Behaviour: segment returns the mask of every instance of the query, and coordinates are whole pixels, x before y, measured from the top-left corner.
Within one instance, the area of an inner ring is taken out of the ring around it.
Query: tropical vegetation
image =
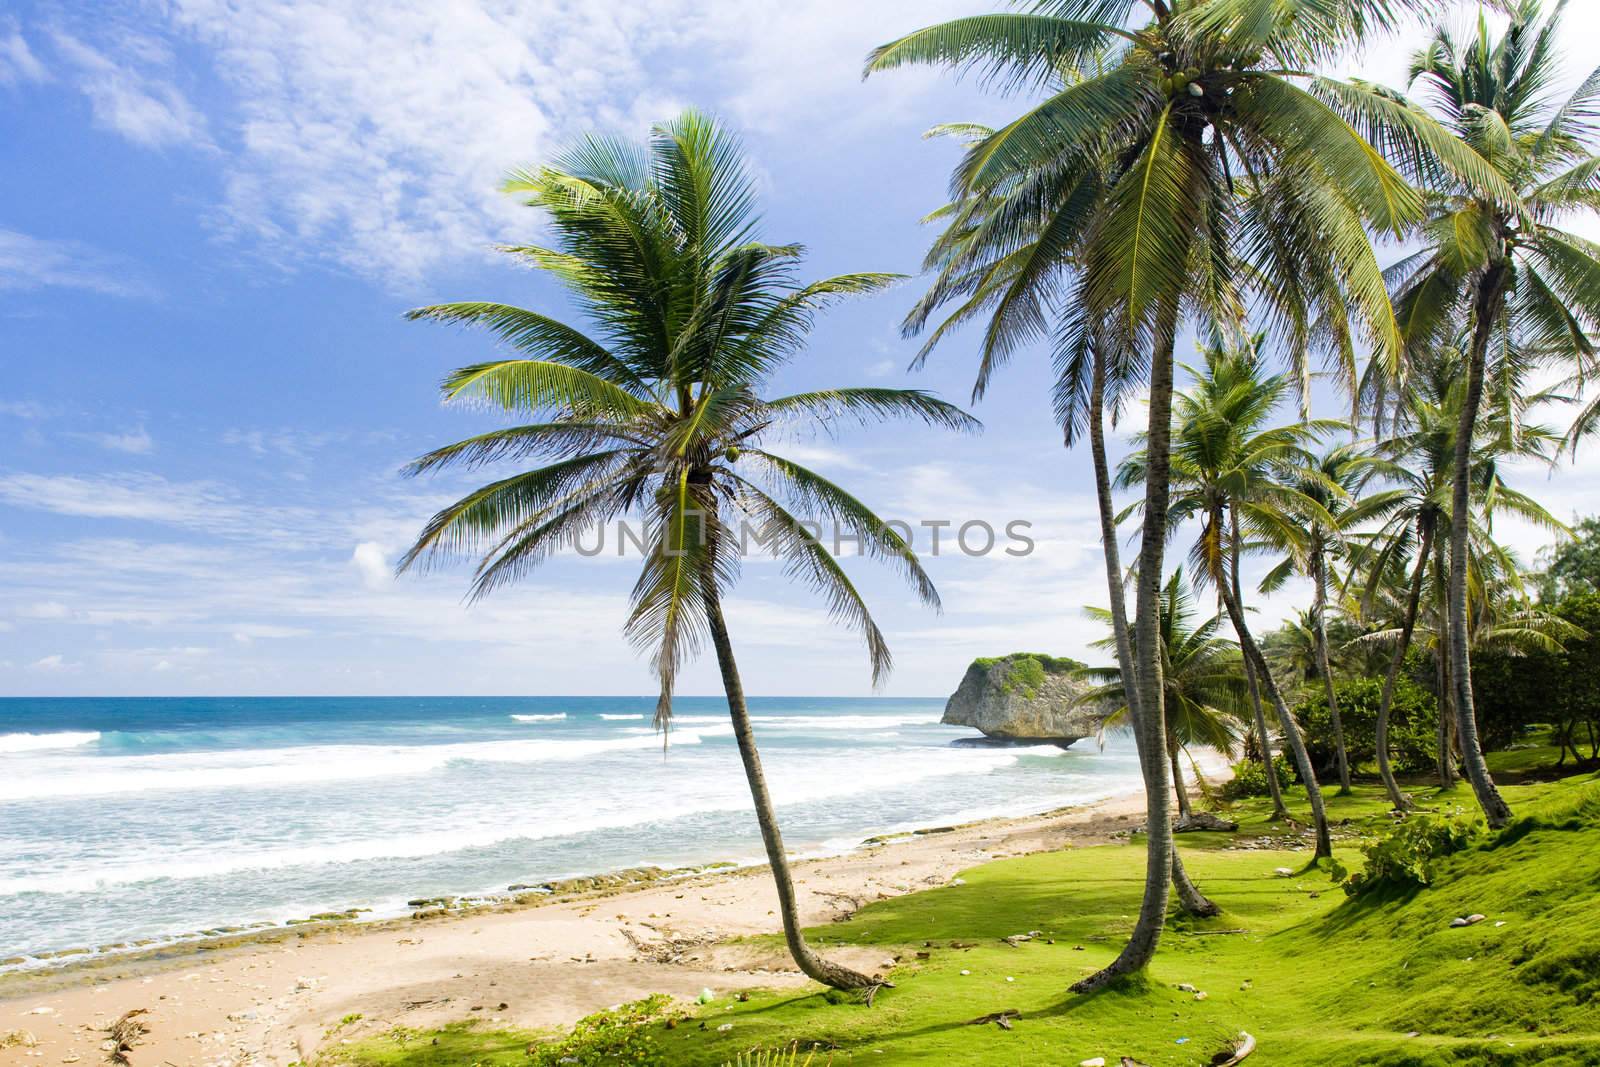
[[[1589,377],[1600,370],[1600,246],[1579,233],[1600,211],[1600,69],[1568,87],[1557,67],[1564,1],[1517,0],[1479,12],[1463,35],[1433,0],[1044,0],[917,29],[870,52],[866,75],[931,65],[1028,100],[1006,123],[939,127],[964,143],[903,331],[922,340],[913,367],[952,346],[974,349],[974,404],[1012,360],[1048,358],[1066,446],[1089,445],[1105,584],[1101,667],[1037,656],[1035,667],[1085,675],[1135,739],[1146,816],[1133,842],[986,865],[954,885],[865,908],[828,940],[919,951],[894,971],[916,985],[873,1000],[881,981],[826,961],[803,931],[722,605],[735,588],[739,522],[754,519],[774,553],[864,639],[874,679],[891,665],[885,638],[841,565],[805,530],[808,519],[845,527],[935,608],[938,596],[909,544],[847,491],[780,453],[786,428],[905,418],[960,432],[974,419],[924,390],[852,387],[769,397],[765,388],[827,302],[888,286],[886,273],[799,282],[800,246],[764,244],[756,234],[753,179],[732,136],[695,111],[657,129],[646,147],[592,136],[558,161],[507,183],[548,216],[556,244],[511,251],[569,286],[591,325],[582,329],[509,304],[460,302],[419,309],[413,317],[485,327],[517,354],[455,371],[443,390],[531,420],[431,451],[412,470],[510,468],[434,516],[401,566],[465,552],[479,555],[473,597],[519,579],[597,520],[641,514],[650,536],[625,628],[660,677],[657,725],[669,726],[677,670],[708,641],[715,653],[779,898],[786,946],[807,976],[866,998],[836,1018],[785,994],[724,1007],[738,1040],[689,1031],[657,1034],[659,1063],[717,1063],[764,1047],[874,1050],[886,1062],[1075,1062],[1099,1052],[1155,1063],[1191,1039],[1226,1063],[1246,1024],[1292,1050],[1272,1062],[1594,1062],[1600,945],[1592,936],[1600,753],[1600,518],[1567,522],[1514,482],[1572,457],[1600,424]],[[1197,745],[1245,758],[1226,796],[1250,849],[1205,833],[1176,836],[1193,814],[1180,756]],[[1433,21],[1401,90],[1320,73],[1354,50]],[[989,1046],[964,1016],[1015,1002],[1043,1039]],[[1212,1013],[1169,994],[1176,980],[1239,984]],[[944,946],[1035,929],[1048,943],[955,955]],[[1532,570],[1505,537],[1509,520],[1557,543]],[[1479,901],[1491,901],[1516,929],[1478,928]],[[1119,439],[1106,432],[1139,407],[1144,425]],[[1007,970],[1015,990],[962,980]],[[1008,1003],[956,1006],[976,987]],[[1174,1033],[1153,1041],[1154,1016],[1172,1017]]]
[[[807,945],[799,927],[792,876],[763,771],[723,605],[738,576],[749,521],[758,543],[784,564],[785,574],[820,593],[833,616],[862,634],[874,681],[892,666],[888,643],[843,567],[804,523],[821,515],[859,538],[867,554],[900,570],[919,599],[937,608],[938,593],[903,536],[842,487],[780,453],[783,430],[908,417],[959,431],[977,427],[970,415],[924,391],[853,387],[763,397],[761,388],[781,365],[799,356],[816,312],[830,301],[883,288],[894,276],[861,272],[802,284],[796,275],[802,247],[764,243],[756,232],[755,181],[736,139],[708,117],[692,111],[655,129],[647,146],[591,136],[553,164],[513,176],[506,188],[546,214],[556,245],[510,251],[564,283],[593,324],[587,331],[534,311],[498,302],[460,302],[420,308],[411,317],[484,327],[518,353],[456,370],[442,384],[446,401],[478,401],[530,422],[494,429],[431,451],[410,465],[414,475],[460,466],[499,475],[435,514],[399,565],[401,570],[455,554],[479,554],[470,595],[476,598],[517,580],[595,526],[633,513],[643,516],[646,545],[624,632],[649,655],[660,683],[655,723],[668,728],[679,667],[708,642],[714,650],[793,957],[806,975],[841,989],[871,989],[874,979],[824,959]]]

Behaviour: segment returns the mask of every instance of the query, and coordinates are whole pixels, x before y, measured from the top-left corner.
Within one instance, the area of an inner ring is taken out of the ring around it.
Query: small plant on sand
[[[529,1046],[528,1054],[533,1067],[613,1067],[618,1064],[633,1067],[654,1067],[665,1062],[662,1049],[644,1026],[661,1017],[671,1004],[671,998],[663,994],[653,995],[587,1016],[577,1022],[570,1033],[556,1041]]]

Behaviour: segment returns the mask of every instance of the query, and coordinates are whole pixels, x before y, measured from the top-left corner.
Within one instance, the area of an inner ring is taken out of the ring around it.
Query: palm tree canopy
[[[1351,592],[1364,619],[1380,621],[1397,617],[1407,574],[1426,530],[1443,531],[1450,522],[1455,448],[1466,387],[1460,353],[1446,348],[1414,369],[1397,429],[1374,443],[1360,485],[1376,480],[1390,488],[1362,498],[1381,502],[1368,510],[1377,526],[1346,535],[1344,548],[1349,567],[1343,586]],[[1515,462],[1553,462],[1561,436],[1550,428],[1527,421],[1525,408],[1539,402],[1540,396],[1521,394],[1509,406],[1495,405],[1478,421],[1471,454],[1468,577],[1469,602],[1476,616],[1488,607],[1486,599],[1498,582],[1509,583],[1512,595],[1521,598],[1521,572],[1516,560],[1492,535],[1496,515],[1509,515],[1555,534],[1567,534],[1569,528],[1532,497],[1507,484],[1503,466]],[[1444,581],[1430,571],[1430,580]]]
[[[1352,387],[1358,339],[1397,359],[1403,344],[1368,232],[1397,234],[1422,218],[1422,197],[1334,107],[1335,96],[1375,97],[1371,89],[1309,76],[1305,67],[1433,6],[1425,0],[1320,0],[1314,3],[1265,3],[1260,0],[1042,0],[1026,12],[965,18],[919,30],[875,50],[866,61],[868,74],[914,64],[950,66],[1006,88],[1039,91],[1043,99],[1000,128],[958,127],[970,143],[953,179],[952,204],[933,216],[947,226],[927,256],[935,281],[906,322],[907,333],[919,333],[942,306],[955,307],[929,337],[923,355],[956,325],[986,317],[976,394],[1019,346],[1055,335],[1063,384],[1061,408],[1069,436],[1082,427],[1089,350],[1115,351],[1112,404],[1148,372],[1149,349],[1170,341],[1183,314],[1235,326],[1252,302],[1281,333],[1306,385],[1306,354],[1317,345],[1336,355]],[[1408,110],[1384,127],[1405,131],[1471,180],[1491,184],[1499,177],[1425,114]]]
[[[892,663],[884,637],[845,571],[805,524],[831,524],[860,538],[861,552],[897,567],[923,602],[938,607],[937,593],[907,541],[844,488],[772,449],[785,431],[904,417],[960,431],[978,428],[968,414],[925,391],[845,387],[766,398],[761,392],[776,370],[800,354],[817,310],[839,298],[881,290],[897,276],[862,272],[802,284],[797,275],[802,246],[768,244],[758,238],[754,179],[736,139],[707,116],[691,111],[654,129],[647,144],[591,136],[548,166],[514,174],[504,187],[547,214],[554,243],[507,250],[565,283],[588,324],[581,329],[532,310],[501,303],[451,303],[416,309],[409,317],[484,326],[516,354],[457,370],[442,383],[445,399],[475,401],[528,421],[441,447],[414,461],[411,473],[506,463],[518,468],[436,513],[399,565],[401,570],[451,554],[480,554],[470,595],[476,598],[517,579],[594,527],[626,515],[643,519],[644,559],[625,629],[635,646],[650,653],[661,684],[657,724],[666,725],[676,671],[706,635],[707,610],[735,581],[747,533],[785,563],[786,574],[820,592],[833,616],[863,633],[876,683]]]
[[[1218,635],[1220,616],[1198,621],[1193,597],[1180,568],[1175,570],[1163,588],[1160,626],[1162,667],[1167,728],[1173,739],[1182,746],[1205,745],[1233,757],[1237,746],[1242,723],[1249,710],[1238,644]],[[1082,696],[1084,701],[1117,703],[1120,707],[1106,719],[1106,725],[1122,725],[1128,718],[1127,697],[1119,667],[1085,668],[1081,675],[1102,683]],[[1110,623],[1110,612],[1101,608],[1088,608],[1089,616]],[[1115,636],[1096,641],[1093,647],[1115,652]]]
[[[1410,76],[1425,105],[1468,151],[1498,175],[1498,183],[1464,178],[1460,168],[1441,167],[1433,153],[1395,125],[1395,116],[1421,114],[1424,107],[1388,90],[1368,89],[1366,97],[1339,99],[1369,136],[1427,191],[1427,212],[1416,234],[1423,247],[1389,268],[1388,275],[1408,352],[1426,353],[1450,344],[1485,282],[1499,277],[1504,290],[1489,360],[1490,395],[1504,400],[1516,390],[1493,382],[1553,362],[1570,368],[1579,385],[1594,371],[1600,318],[1600,246],[1563,228],[1576,216],[1600,209],[1600,158],[1593,150],[1600,127],[1600,67],[1563,100],[1555,98],[1563,0],[1543,19],[1539,0],[1511,0],[1511,22],[1497,38],[1483,12],[1465,39],[1442,26],[1412,60]],[[1378,363],[1368,389],[1374,414],[1398,401],[1406,370]],[[1572,440],[1600,422],[1600,406],[1591,406],[1575,423]]]
[[[1190,370],[1194,384],[1174,399],[1170,476],[1175,490],[1168,517],[1172,533],[1193,518],[1202,524],[1190,557],[1199,581],[1227,581],[1233,542],[1225,518],[1235,514],[1250,547],[1279,546],[1302,560],[1309,543],[1310,524],[1330,528],[1337,523],[1321,498],[1332,503],[1345,495],[1343,489],[1321,477],[1309,446],[1338,423],[1311,421],[1272,425],[1293,389],[1288,375],[1264,373],[1261,336],[1236,349],[1214,344],[1203,352],[1204,364]],[[1122,489],[1144,482],[1146,461],[1144,451],[1136,448],[1118,468],[1117,483]]]

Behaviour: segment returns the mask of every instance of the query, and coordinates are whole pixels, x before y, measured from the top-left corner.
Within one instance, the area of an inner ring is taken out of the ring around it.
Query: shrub
[[[1225,800],[1234,800],[1269,795],[1269,787],[1264,764],[1259,760],[1247,759],[1233,765],[1234,776],[1221,786],[1221,795]],[[1294,779],[1288,761],[1280,754],[1274,757],[1273,764],[1280,788],[1287,788]]]
[[[1414,815],[1406,818],[1384,834],[1364,844],[1362,850],[1365,860],[1365,868],[1345,878],[1343,884],[1346,893],[1353,896],[1388,887],[1414,888],[1431,884],[1435,860],[1469,848],[1481,830],[1473,820],[1459,816],[1452,818],[1424,815]]]
[[[612,1067],[617,1064],[632,1067],[658,1067],[665,1062],[663,1050],[645,1029],[645,1024],[662,1016],[670,1004],[670,998],[663,994],[654,994],[646,998],[587,1016],[577,1022],[570,1033],[557,1041],[530,1046],[528,1054],[533,1067]]]
[[[1437,707],[1434,695],[1404,673],[1398,679],[1391,707],[1389,738],[1391,761],[1400,773],[1425,772],[1434,766]],[[1349,761],[1353,766],[1376,762],[1376,724],[1384,682],[1383,677],[1358,677],[1339,680],[1335,685]],[[1335,766],[1335,746],[1331,718],[1324,693],[1320,686],[1308,692],[1295,711],[1296,719],[1301,723],[1310,760],[1319,771]]]

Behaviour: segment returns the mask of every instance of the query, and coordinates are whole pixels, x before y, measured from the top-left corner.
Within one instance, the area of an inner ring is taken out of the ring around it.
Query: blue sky
[[[969,0],[572,2],[199,0],[98,5],[21,2],[0,13],[0,599],[0,694],[333,693],[630,693],[650,690],[650,676],[619,635],[635,560],[560,559],[528,584],[467,609],[461,570],[393,579],[392,560],[462,480],[404,481],[397,468],[424,449],[487,426],[484,414],[439,407],[435,386],[444,371],[492,352],[485,338],[400,319],[405,308],[446,299],[498,299],[565,314],[561,293],[492,251],[496,243],[537,240],[540,219],[494,191],[506,170],[541,160],[592,127],[637,134],[689,103],[713,110],[743,131],[763,184],[767,237],[809,245],[811,273],[916,269],[928,234],[916,219],[940,203],[954,147],[920,138],[937,121],[999,119],[1019,106],[923,71],[859,81],[866,50],[919,24],[980,9]],[[1031,521],[1038,548],[1029,558],[943,556],[929,563],[947,605],[942,617],[919,609],[890,577],[856,567],[897,652],[891,695],[948,693],[972,656],[1029,648],[1083,657],[1097,630],[1080,609],[1104,596],[1086,455],[1064,453],[1050,418],[1045,360],[1021,357],[976,410],[988,429],[976,440],[905,428],[793,441],[792,450],[893,517]],[[768,565],[751,563],[730,610],[749,688],[756,693],[867,693],[860,646]],[[825,316],[810,351],[777,385],[905,383],[965,399],[971,376],[971,339],[956,338],[914,377],[903,373],[915,347],[897,334],[915,284]],[[1576,470],[1520,473],[1520,484],[1570,516],[1596,488],[1584,453]],[[1403,45],[1350,59],[1348,69],[1391,80],[1403,67]],[[1573,40],[1600,28],[1600,15],[1585,9],[1569,16]],[[686,692],[715,691],[709,664],[689,671]],[[1293,589],[1264,608],[1271,619],[1302,605]],[[1543,538],[1513,529],[1507,535],[1530,556]]]

